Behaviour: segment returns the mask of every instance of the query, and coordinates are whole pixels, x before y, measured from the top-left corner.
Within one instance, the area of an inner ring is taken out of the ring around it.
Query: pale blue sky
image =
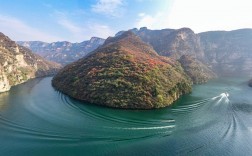
[[[73,42],[80,42],[88,39],[94,36],[106,38],[113,35],[120,30],[126,30],[137,27],[138,28],[145,26],[151,29],[174,28],[189,27],[196,32],[215,30],[230,30],[242,28],[252,28],[252,21],[251,17],[252,13],[252,3],[248,0],[187,0],[13,0],[9,1],[5,0],[0,0],[0,31],[7,35],[14,40],[37,40],[49,42],[56,41],[61,41],[65,40]]]

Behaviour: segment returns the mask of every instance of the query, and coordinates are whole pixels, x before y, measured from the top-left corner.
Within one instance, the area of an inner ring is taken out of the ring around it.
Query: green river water
[[[51,85],[51,77],[31,80],[26,83],[13,87],[9,92],[0,94],[0,155],[7,156],[73,156],[100,155],[128,155],[132,156],[157,155],[227,155],[243,155],[252,155],[252,88],[247,86],[248,78],[225,78],[214,80],[202,85],[195,85],[191,94],[183,96],[170,107],[154,110],[122,110],[96,106],[84,103],[70,98],[53,89]]]

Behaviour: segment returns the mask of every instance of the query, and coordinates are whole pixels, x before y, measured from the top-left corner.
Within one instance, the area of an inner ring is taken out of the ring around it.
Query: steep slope
[[[151,45],[154,49],[159,55],[171,57],[177,59],[178,59],[183,55],[191,55],[195,57],[200,60],[204,60],[204,52],[201,47],[200,44],[199,36],[192,31],[191,29],[187,28],[183,28],[175,30],[176,29],[174,29],[151,30],[144,27],[139,29],[139,30],[135,28],[130,30],[138,36],[145,42]],[[123,33],[123,31],[122,31],[118,33],[115,35],[117,36]]]
[[[81,58],[98,47],[103,44],[105,40],[101,38],[93,37],[90,40],[79,43],[73,43],[65,41],[61,42],[48,43],[37,41],[18,41],[17,43],[30,49],[34,52],[48,60],[52,61],[57,62],[64,65],[75,61]]]
[[[191,82],[181,67],[179,63],[168,58],[160,56],[148,45],[141,41],[142,40],[130,32],[125,32],[115,38],[109,38],[105,41],[104,45],[89,55],[78,61],[66,66],[53,78],[52,83],[53,86],[60,91],[77,99],[100,105],[117,108],[138,109],[148,109],[164,107],[169,105],[183,94],[191,92]]]
[[[201,33],[199,34],[201,41],[201,45],[205,53],[206,58],[213,67],[214,71],[216,71],[219,75],[223,76],[246,75],[252,76],[252,71],[251,73],[252,65],[252,29],[239,29],[241,30],[229,31],[214,31]]]
[[[198,84],[205,83],[209,80],[217,77],[217,75],[209,68],[204,64],[195,58],[189,55],[184,55],[180,57],[179,61],[181,64],[186,73],[192,80],[194,84]]]
[[[32,53],[29,49],[25,48],[26,47],[19,46],[13,41],[8,38],[8,37],[1,33],[0,34],[0,92],[9,91],[10,87],[24,82],[31,78],[45,76],[54,74],[61,66],[58,64],[50,62],[45,60],[41,57],[37,55]]]

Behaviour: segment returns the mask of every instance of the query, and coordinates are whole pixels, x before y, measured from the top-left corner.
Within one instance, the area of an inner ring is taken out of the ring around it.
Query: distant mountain
[[[192,84],[189,77],[184,72],[182,68],[178,62],[167,57],[159,56],[151,46],[145,43],[138,37],[130,31],[127,31],[116,37],[109,37],[102,46],[82,59],[66,66],[53,78],[52,83],[55,88],[74,98],[99,105],[118,108],[137,109],[148,109],[164,107],[169,105],[183,94],[190,92]]]
[[[216,72],[220,75],[229,76],[240,75],[252,76],[252,29],[239,29],[241,30],[227,31],[214,31],[201,33],[199,34],[202,48],[204,50],[205,56],[209,62],[212,66],[215,72]]]
[[[24,82],[32,78],[50,75],[55,74],[56,70],[57,72],[61,66],[59,64],[48,61],[47,61],[43,58],[33,53],[28,49],[22,46],[17,45],[17,44],[2,33],[0,33],[0,92],[9,91],[10,87]]]
[[[90,40],[79,43],[71,43],[66,41],[60,42],[47,43],[39,41],[18,41],[17,43],[32,50],[32,51],[45,58],[48,60],[52,61],[65,65],[75,61],[81,58],[98,47],[103,44],[105,40],[101,38],[93,37]]]

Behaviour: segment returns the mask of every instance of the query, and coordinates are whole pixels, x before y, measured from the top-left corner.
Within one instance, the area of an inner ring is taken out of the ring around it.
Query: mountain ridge
[[[52,61],[65,65],[69,63],[73,62],[81,58],[101,45],[102,45],[105,40],[101,38],[97,37],[93,37],[89,40],[77,43],[72,43],[68,41],[59,41],[50,43],[38,41],[17,41],[18,44],[26,47],[30,49],[37,54],[38,54],[48,60]]]
[[[240,70],[243,75],[245,75],[247,71],[252,76],[250,70],[252,67],[252,58],[249,53],[244,51],[251,51],[250,45],[252,45],[251,39],[250,41],[252,29],[247,28],[229,31],[212,31],[204,32],[196,34],[190,28],[172,29],[151,30],[146,27],[139,28],[141,29],[134,28],[129,30],[138,36],[145,42],[152,46],[156,52],[160,55],[170,57],[179,60],[181,56],[186,55],[190,55],[194,57],[199,61],[201,65],[205,65],[204,69],[208,68],[213,71],[220,76],[239,75]],[[52,57],[58,59],[57,61],[65,65],[71,62],[75,61],[88,54],[93,50],[103,44],[105,40],[101,40],[100,44],[96,44],[93,49],[87,52],[82,53],[76,57],[76,55],[74,55],[67,61],[63,59],[68,58],[66,53],[71,54],[75,54],[75,52],[69,51],[61,54],[52,52],[49,48],[46,58],[50,60],[50,58],[55,61]],[[116,36],[121,36],[119,35],[126,31],[120,31],[114,35]],[[244,36],[239,41],[234,39],[240,36],[240,37]],[[238,34],[235,37],[234,34]],[[231,50],[230,47],[234,47]]]
[[[147,43],[149,44],[161,55],[178,59],[184,55],[190,55],[195,58],[202,64],[206,67],[203,68],[208,68],[213,71],[219,76],[229,76],[234,75],[239,76],[244,75],[248,75],[252,76],[251,70],[252,66],[252,58],[251,54],[252,48],[252,29],[248,28],[234,30],[228,31],[212,31],[204,32],[196,34],[190,28],[172,29],[151,30],[145,27],[139,29],[135,28],[129,30],[131,31],[143,39]],[[120,35],[123,31],[116,33],[116,35]]]

